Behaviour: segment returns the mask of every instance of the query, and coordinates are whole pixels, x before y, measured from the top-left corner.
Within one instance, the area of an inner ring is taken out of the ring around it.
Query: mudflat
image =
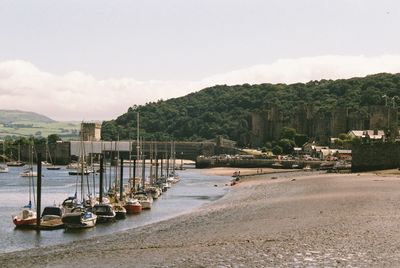
[[[247,177],[234,186],[227,195],[192,212],[169,220],[114,234],[62,245],[1,254],[0,259],[0,267],[198,267],[316,267],[348,266],[365,267],[400,266],[400,177],[396,175],[356,174],[330,174],[301,171],[297,173],[284,173]]]

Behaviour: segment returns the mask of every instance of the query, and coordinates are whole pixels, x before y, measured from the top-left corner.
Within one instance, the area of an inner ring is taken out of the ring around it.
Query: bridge
[[[157,158],[167,158],[171,157],[171,153],[175,152],[175,158],[178,159],[196,160],[197,156],[202,155],[210,156],[215,154],[217,150],[216,143],[212,142],[159,142],[145,141],[140,144],[141,146],[140,150],[148,159],[151,153],[155,154],[157,151]],[[95,142],[89,141],[70,141],[70,152],[71,156],[78,156],[84,154],[84,155],[105,153],[112,152],[118,152],[124,159],[135,158],[137,154],[137,145],[136,141],[99,141]]]
[[[64,165],[69,163],[73,159],[75,159],[83,153],[85,155],[105,153],[109,157],[119,152],[120,156],[126,159],[135,159],[137,152],[137,146],[136,141],[69,141],[52,144],[48,144],[47,149],[45,144],[38,144],[34,146],[35,155],[34,160],[36,162],[36,154],[41,153],[43,161],[48,152],[51,156],[54,164]],[[174,143],[175,158],[195,161],[199,155],[209,156],[221,154],[233,154],[237,153],[231,144],[219,141],[187,142],[178,141]],[[171,158],[171,142],[159,141],[146,141],[142,143],[142,152],[148,159],[150,155],[150,151],[154,152],[157,151],[157,158]],[[23,161],[29,161],[30,151],[30,145],[20,145],[20,159]],[[18,155],[17,145],[8,146],[13,155]],[[4,160],[8,161],[7,155]]]

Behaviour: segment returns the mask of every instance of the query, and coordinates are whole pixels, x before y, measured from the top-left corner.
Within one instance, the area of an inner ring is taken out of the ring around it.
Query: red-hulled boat
[[[126,213],[129,214],[133,214],[140,213],[142,210],[142,206],[137,199],[128,199],[125,204],[124,207],[126,209]]]
[[[23,211],[18,214],[12,217],[13,221],[13,222],[16,226],[17,227],[22,227],[31,226],[35,224],[36,224],[36,218],[37,220],[36,212],[33,211],[29,209],[24,209]]]

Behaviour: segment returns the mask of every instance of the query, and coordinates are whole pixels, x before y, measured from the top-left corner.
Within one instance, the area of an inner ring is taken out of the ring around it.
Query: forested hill
[[[283,110],[285,119],[289,119],[300,104],[312,104],[316,110],[328,111],[338,107],[347,107],[361,112],[369,105],[384,105],[387,100],[388,105],[400,104],[400,74],[391,74],[383,73],[360,78],[354,78],[348,79],[311,81],[307,83],[285,84],[267,84],[251,85],[247,84],[234,86],[218,85],[178,98],[149,103],[145,105],[129,108],[127,113],[120,116],[115,120],[103,122],[102,137],[107,140],[119,138],[126,139],[136,137],[136,112],[140,112],[140,126],[141,134],[147,140],[151,139],[160,140],[201,140],[214,138],[218,135],[240,142],[246,140],[250,132],[251,112],[263,110],[269,103],[275,104]]]

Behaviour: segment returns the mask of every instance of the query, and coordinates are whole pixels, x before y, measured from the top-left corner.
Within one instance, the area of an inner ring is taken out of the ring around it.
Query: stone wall
[[[362,144],[353,146],[352,151],[352,171],[355,172],[368,171],[388,169],[399,168],[400,166],[400,143],[374,143],[372,144]]]
[[[371,106],[366,108],[366,113],[354,112],[347,108],[336,108],[335,110],[327,111],[323,110],[315,111],[311,105],[300,105],[295,113],[287,123],[283,119],[283,113],[279,110],[277,106],[269,105],[264,112],[252,114],[252,145],[261,146],[267,141],[275,140],[279,139],[280,133],[283,127],[290,127],[296,129],[298,133],[304,134],[318,141],[328,141],[332,137],[338,137],[339,134],[348,132],[352,130],[379,129],[385,130],[389,129],[393,137],[394,133],[398,133],[398,109],[385,106]]]
[[[61,142],[63,143],[49,144],[48,146],[49,150],[48,150],[52,160],[54,164],[61,165],[67,165],[70,161],[70,142]],[[37,153],[41,153],[42,157],[42,161],[46,161],[46,144],[38,144],[34,146],[34,155],[33,160],[36,164],[36,157]],[[30,145],[20,145],[21,155],[21,160],[29,163],[29,155],[31,151]],[[12,150],[16,152],[17,150],[16,146]],[[17,156],[17,153],[13,153],[13,155]],[[50,162],[49,156],[47,159]]]

